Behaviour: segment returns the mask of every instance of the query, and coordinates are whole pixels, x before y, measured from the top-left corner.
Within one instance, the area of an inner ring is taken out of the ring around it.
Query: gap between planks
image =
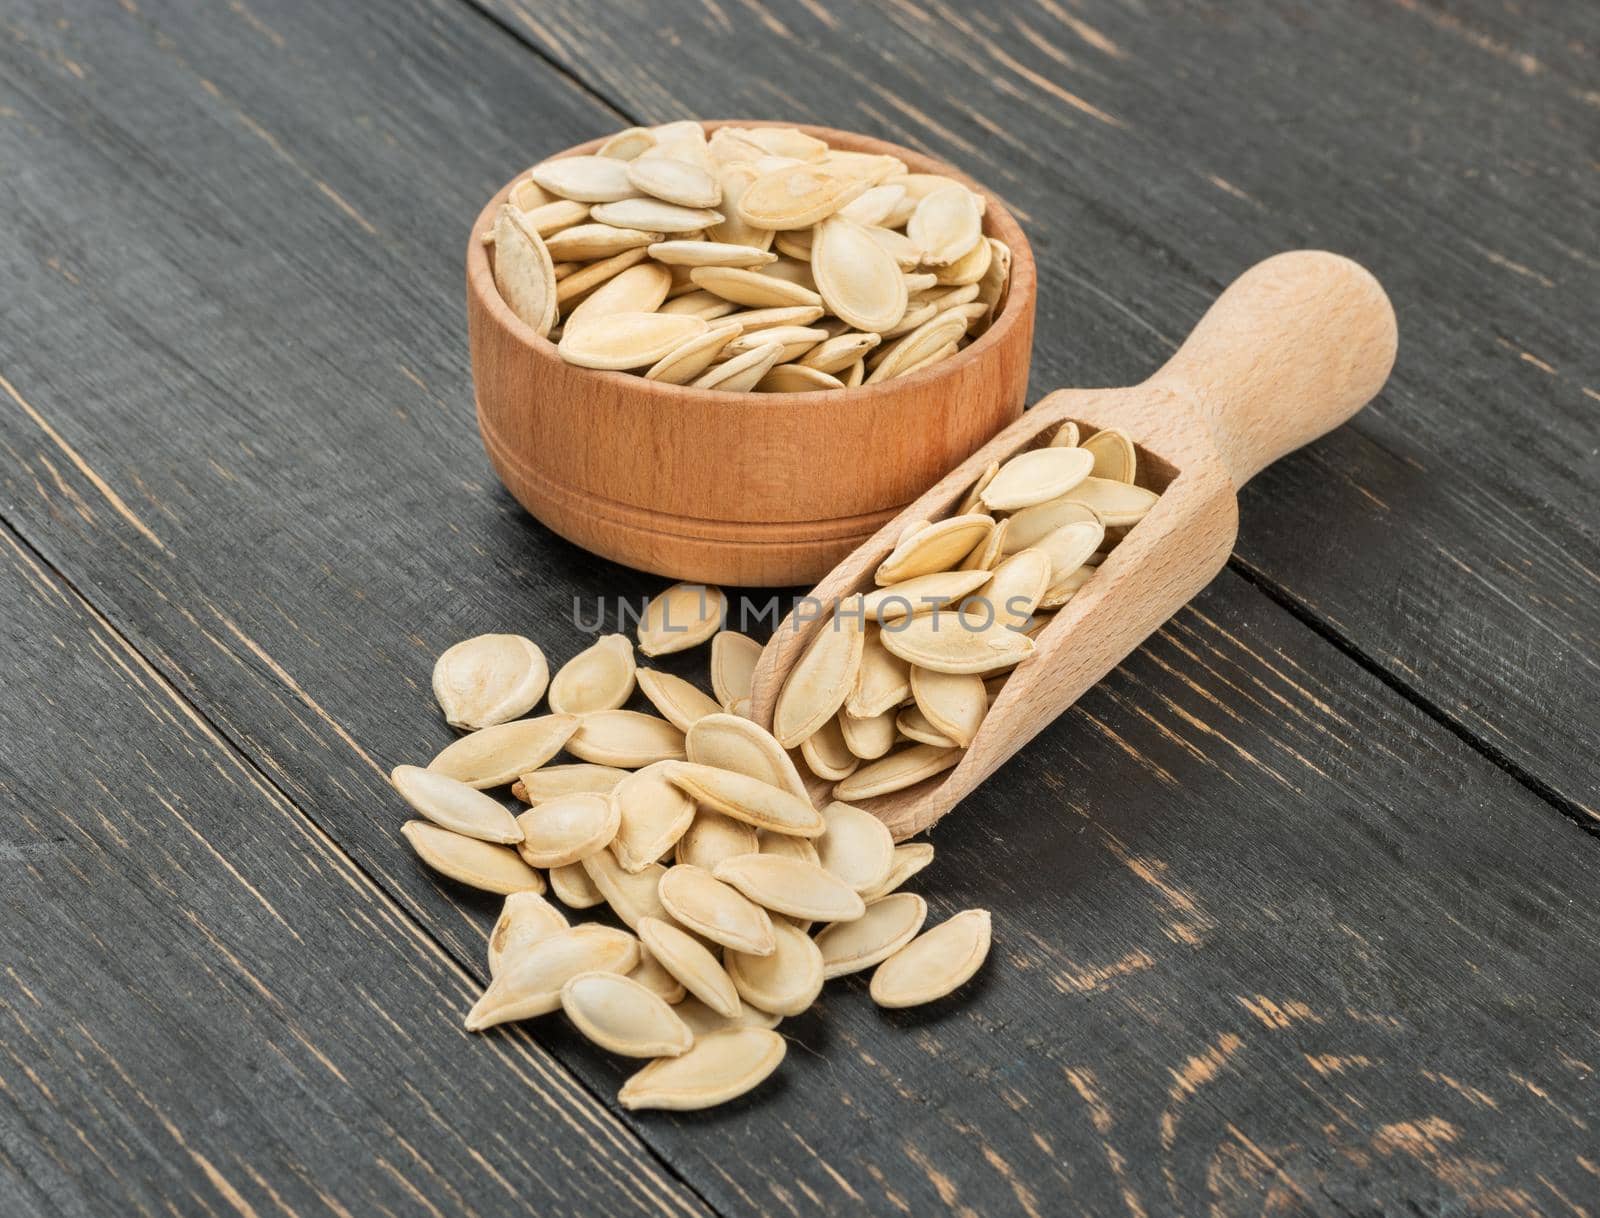
[[[0,534],[28,561],[53,578],[60,590],[138,662],[166,696],[201,728],[262,792],[274,798],[303,822],[306,829],[382,903],[391,918],[410,929],[417,939],[465,979],[480,986],[488,983],[474,963],[459,958],[443,941],[291,796],[240,743],[188,696],[175,681],[94,603],[81,588],[24,535],[10,519],[0,513]],[[713,1215],[723,1212],[632,1126],[614,1116],[606,1099],[541,1044],[527,1027],[518,1025],[514,1033],[545,1056],[551,1068],[560,1071],[573,1089],[593,1102],[598,1116],[613,1121],[618,1132],[626,1135],[671,1180]]]

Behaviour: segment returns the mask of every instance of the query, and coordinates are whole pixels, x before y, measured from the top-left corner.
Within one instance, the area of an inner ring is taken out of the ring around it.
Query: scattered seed
[[[741,999],[759,1008],[781,1016],[802,1014],[817,999],[824,981],[824,966],[821,952],[810,937],[794,925],[780,921],[774,924],[775,950],[767,955],[752,955],[730,950],[725,956],[725,969]]]
[[[679,864],[665,870],[659,881],[658,898],[671,918],[689,930],[726,947],[756,955],[771,954],[775,949],[772,922],[766,911],[711,873],[690,865]]]
[[[429,764],[428,769],[480,789],[508,784],[525,772],[537,769],[569,743],[579,726],[578,717],[558,714],[516,720],[487,727],[460,738],[437,754]]]
[[[895,893],[868,902],[863,916],[853,921],[830,925],[817,935],[815,941],[822,957],[824,978],[831,979],[865,970],[882,962],[912,941],[920,930],[926,918],[927,908],[924,898],[914,893]]]
[[[740,1000],[737,990],[720,962],[700,941],[671,923],[655,918],[644,918],[638,926],[639,937],[654,958],[692,995],[721,1017],[731,1019],[740,1015]]]
[[[720,627],[725,610],[725,599],[720,589],[699,584],[679,583],[653,598],[646,607],[638,627],[639,649],[646,656],[653,657],[685,650],[708,641]]]
[[[765,909],[793,918],[829,921],[848,921],[860,916],[864,908],[860,895],[851,885],[819,864],[771,853],[756,853],[724,860],[713,874]]]
[[[623,869],[609,850],[602,850],[583,858],[582,865],[592,884],[621,921],[630,928],[636,928],[641,919],[648,917],[664,918],[668,916],[659,896],[659,884],[667,869],[659,864],[649,866],[635,874]]]
[[[631,934],[595,923],[585,923],[554,933],[533,944],[495,978],[465,1018],[466,1030],[477,1031],[505,1022],[516,1021],[552,1012],[561,1006],[561,989],[573,976],[596,971],[627,973],[639,962],[639,944]]]
[[[548,669],[542,650],[528,638],[509,634],[485,634],[460,642],[446,650],[435,663],[432,678],[433,692],[449,724],[470,731],[516,719],[533,709],[548,685]]]
[[[681,760],[684,756],[682,731],[663,719],[632,710],[621,709],[596,712],[583,716],[576,730],[566,742],[567,750],[584,761],[624,768],[639,768],[662,760]]]
[[[872,1001],[885,1008],[903,1008],[932,1002],[955,991],[977,972],[987,956],[991,940],[991,918],[988,910],[970,909],[958,914],[914,939],[879,965],[869,987]]]
[[[619,768],[584,763],[543,767],[524,774],[511,787],[513,797],[531,805],[562,795],[582,793],[606,794],[623,778],[627,776],[627,771]]]
[[[671,781],[689,794],[703,808],[708,808],[758,828],[805,837],[819,836],[825,828],[823,819],[806,798],[748,775],[695,763],[685,762],[672,767],[666,772]]]
[[[807,789],[791,758],[773,736],[746,718],[731,714],[720,714],[700,719],[686,734],[685,752],[688,761],[702,766],[740,774],[785,791],[799,800],[809,802]]]
[[[514,844],[522,840],[522,832],[511,813],[496,800],[454,778],[415,766],[403,765],[395,768],[390,775],[391,784],[413,810],[433,823],[458,834],[498,844]]]
[[[626,871],[638,873],[655,863],[672,849],[689,828],[696,815],[694,801],[667,779],[669,761],[644,768],[620,782],[609,797],[619,814],[619,823],[610,846],[618,862]]]
[[[590,878],[585,868],[581,863],[550,869],[548,874],[550,889],[559,900],[570,909],[588,909],[605,903],[605,898]]]
[[[782,1036],[768,1029],[756,1027],[732,1027],[699,1036],[691,1049],[680,1057],[656,1059],[626,1081],[619,1093],[618,1102],[629,1110],[648,1109],[695,1110],[716,1106],[743,1095],[764,1081],[781,1063],[787,1046]]]
[[[834,787],[833,794],[839,800],[852,802],[887,794],[907,788],[932,777],[956,764],[962,755],[961,749],[914,744],[863,767]]]
[[[668,1003],[635,980],[614,972],[599,971],[577,974],[566,981],[559,993],[561,1007],[578,1030],[591,1042],[611,1052],[628,1057],[670,1058],[687,1052],[695,1042],[693,1034]]]
[[[488,941],[488,967],[491,978],[499,974],[508,961],[514,964],[532,945],[568,927],[567,919],[540,894],[532,891],[520,891],[507,896],[500,915],[491,931]]]
[[[632,695],[635,685],[635,664],[632,645],[621,634],[607,634],[564,665],[550,683],[548,697],[551,710],[557,713],[579,715],[596,711],[620,709]]]
[[[512,848],[460,835],[426,821],[412,820],[402,826],[402,833],[421,860],[438,872],[469,886],[502,895],[523,891],[542,893],[546,885],[539,872],[526,864]]]

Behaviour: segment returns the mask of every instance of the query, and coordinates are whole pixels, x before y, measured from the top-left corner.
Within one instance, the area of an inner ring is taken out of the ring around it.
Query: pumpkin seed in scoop
[[[980,495],[983,503],[994,511],[1014,511],[1059,498],[1073,490],[1088,477],[1094,461],[1093,456],[1080,448],[1047,447],[1025,451],[1009,459]]]
[[[839,612],[821,624],[800,659],[791,670],[778,697],[774,715],[774,736],[784,748],[796,747],[830,720],[851,693],[861,661],[864,637],[861,619],[841,606]]]

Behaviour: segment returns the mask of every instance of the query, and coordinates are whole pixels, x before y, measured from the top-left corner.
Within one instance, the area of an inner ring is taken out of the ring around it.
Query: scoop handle
[[[1339,426],[1379,392],[1392,368],[1397,348],[1396,320],[1389,298],[1373,275],[1353,260],[1325,251],[1284,252],[1256,264],[1226,288],[1171,359],[1150,379],[1149,386],[1167,390],[1189,403],[1208,424],[1217,450],[1237,489],[1271,462]]]

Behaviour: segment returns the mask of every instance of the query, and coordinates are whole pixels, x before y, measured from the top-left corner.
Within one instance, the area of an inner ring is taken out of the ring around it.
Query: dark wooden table
[[[124,1215],[1123,1214],[1600,1214],[1600,471],[1599,6],[1538,0],[846,4],[843,0],[524,4],[516,0],[12,0],[0,20],[0,434],[4,734],[0,749],[0,1215]],[[1279,248],[1327,246],[1369,264],[1392,292],[1403,337],[1391,385],[1353,424],[1268,471],[1244,492],[1238,556],[1206,592],[935,831],[934,911],[991,906],[998,948],[970,994],[925,1012],[885,1016],[850,982],[794,1021],[781,1082],[712,1114],[624,1116],[612,1099],[627,1070],[552,1020],[480,1037],[461,1031],[494,905],[432,878],[406,851],[386,768],[430,755],[446,737],[426,694],[431,659],[449,642],[490,628],[528,631],[560,662],[581,647],[572,600],[660,587],[552,538],[497,487],[473,432],[460,281],[466,225],[498,184],[542,155],[623,125],[686,116],[790,117],[868,131],[945,155],[996,188],[1024,219],[1042,267],[1033,389],[1135,382],[1164,358],[1226,280]]]

